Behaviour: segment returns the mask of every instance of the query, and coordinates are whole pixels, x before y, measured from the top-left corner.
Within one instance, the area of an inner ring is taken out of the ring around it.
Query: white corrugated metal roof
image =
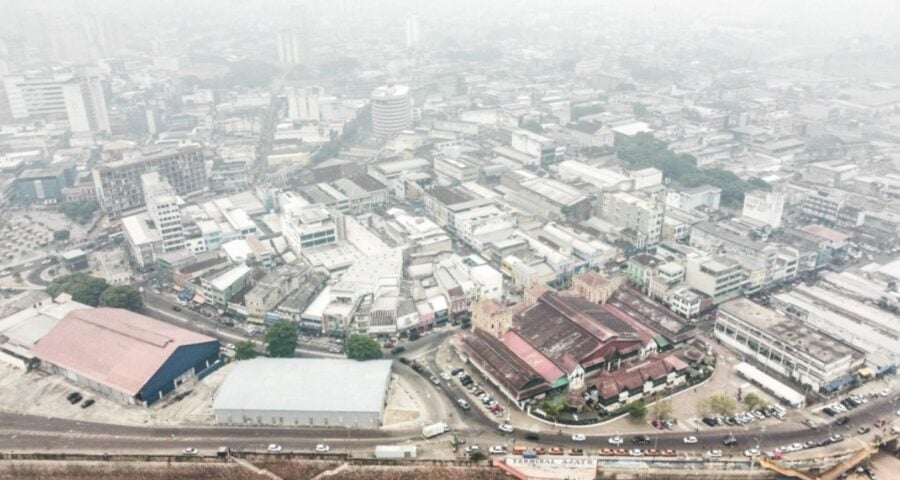
[[[300,359],[257,358],[252,360],[238,362],[223,383],[214,400],[213,410],[243,410],[325,412],[381,412],[385,403],[386,389],[391,370],[391,360],[373,360],[361,362],[353,360],[333,359]]]

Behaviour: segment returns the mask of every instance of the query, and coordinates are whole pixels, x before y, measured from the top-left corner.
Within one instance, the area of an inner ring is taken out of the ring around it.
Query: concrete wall
[[[381,411],[359,412],[292,411],[244,410],[215,409],[216,423],[222,425],[275,425],[317,427],[327,426],[332,427],[350,426],[362,428],[378,428],[381,424]]]

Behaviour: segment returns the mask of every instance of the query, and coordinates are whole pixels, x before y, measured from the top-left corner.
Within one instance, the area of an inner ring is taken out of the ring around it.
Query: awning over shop
[[[194,302],[201,305],[205,304],[205,297],[204,297],[201,295],[198,294],[193,297],[193,302]]]
[[[866,367],[861,369],[857,372],[860,376],[867,378],[874,376],[874,372],[869,368]]]

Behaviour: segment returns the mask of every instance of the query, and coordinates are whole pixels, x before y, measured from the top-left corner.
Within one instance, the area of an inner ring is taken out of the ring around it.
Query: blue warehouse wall
[[[218,360],[220,345],[218,341],[204,343],[179,347],[145,385],[141,390],[141,396],[149,405],[160,399],[160,394],[164,395],[175,389],[174,380],[188,370],[194,369],[195,374],[207,368],[207,361],[211,364]]]

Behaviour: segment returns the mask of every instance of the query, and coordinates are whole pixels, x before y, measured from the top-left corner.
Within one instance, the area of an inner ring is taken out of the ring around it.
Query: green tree
[[[80,200],[82,201],[67,202],[62,204],[60,208],[66,217],[81,224],[87,223],[92,217],[95,211],[99,210],[99,203],[95,200]]]
[[[647,106],[642,103],[638,102],[634,102],[632,105],[633,112],[636,117],[641,118],[648,117],[649,113]]]
[[[266,346],[266,352],[269,357],[282,358],[288,358],[293,357],[297,344],[297,330],[296,326],[293,322],[286,320],[280,320],[271,326],[266,333],[264,339]]]
[[[719,394],[709,397],[709,410],[715,414],[729,416],[734,414],[737,410],[738,405],[736,400],[730,396],[725,394]]]
[[[252,359],[257,357],[258,355],[255,345],[252,341],[244,340],[236,343],[234,350],[235,354],[234,358],[239,361]]]
[[[632,417],[638,420],[644,419],[647,413],[647,409],[645,404],[643,400],[638,400],[629,404],[625,407],[625,411]]]
[[[382,349],[376,341],[367,336],[354,334],[349,337],[346,343],[346,347],[347,357],[351,359],[362,361],[374,359],[381,359],[383,355]]]
[[[661,420],[667,420],[673,418],[674,409],[671,400],[667,399],[660,399],[654,403],[654,404],[651,408],[651,415],[655,418]]]
[[[748,393],[743,400],[744,404],[751,410],[762,409],[767,405],[767,402],[758,395],[754,393]]]
[[[521,128],[531,131],[535,133],[542,133],[545,131],[539,121],[532,119],[530,119],[522,123]]]
[[[84,273],[75,273],[58,277],[52,281],[47,288],[47,292],[51,297],[55,297],[61,293],[68,293],[77,302],[92,306],[98,306],[100,302],[100,297],[109,286],[105,280],[90,276]]]
[[[143,305],[143,299],[138,289],[132,286],[126,285],[121,285],[117,286],[111,286],[103,291],[99,298],[99,305],[104,307],[123,308],[134,311],[139,310]]]
[[[69,230],[63,229],[61,230],[54,230],[53,235],[54,241],[65,241],[69,239],[70,238],[70,234]]]

